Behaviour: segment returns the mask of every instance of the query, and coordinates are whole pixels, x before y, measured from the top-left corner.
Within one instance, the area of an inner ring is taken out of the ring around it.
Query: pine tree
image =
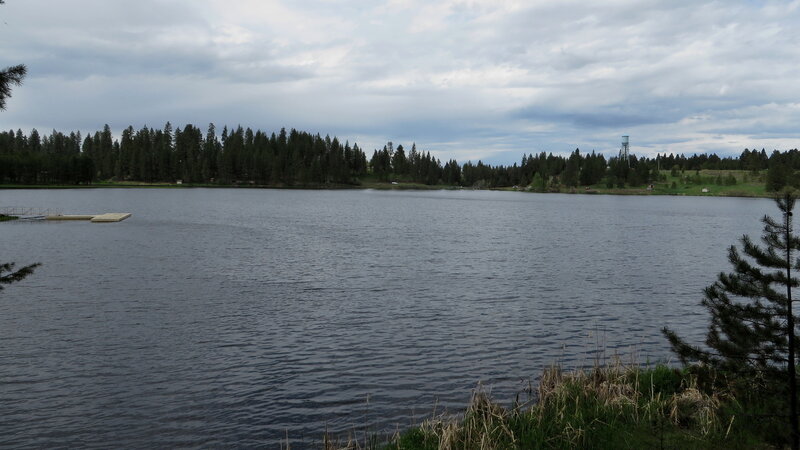
[[[729,260],[733,267],[733,273],[719,273],[717,281],[704,290],[704,298],[701,303],[712,316],[704,348],[688,344],[673,331],[666,328],[662,329],[674,351],[684,363],[697,363],[750,380],[752,388],[758,388],[754,380],[762,380],[764,390],[773,385],[788,386],[789,415],[793,447],[798,449],[797,400],[795,366],[795,317],[792,310],[792,287],[798,286],[798,280],[791,271],[800,269],[800,259],[793,253],[800,249],[800,238],[792,232],[792,213],[796,197],[790,191],[785,191],[775,199],[783,217],[779,222],[768,216],[763,217],[764,231],[762,239],[767,248],[759,247],[746,235],[741,240],[741,251],[746,259],[734,245],[729,248]]]
[[[537,192],[545,192],[547,187],[547,180],[542,176],[541,172],[536,172],[532,180],[532,188]]]
[[[95,151],[101,153],[98,162],[101,173],[101,178],[108,179],[114,176],[114,169],[118,155],[115,154],[114,149],[114,144],[109,124],[105,124],[102,133],[96,133],[96,146]]]
[[[792,173],[791,167],[783,161],[779,152],[775,151],[770,159],[766,179],[766,189],[769,191],[778,191],[787,185],[787,183],[791,177]]]
[[[576,187],[578,183],[581,158],[579,149],[576,149],[567,160],[564,171],[562,176],[562,180],[565,185],[569,187]]]
[[[0,110],[5,110],[6,106],[5,101],[11,94],[11,85],[20,85],[27,72],[25,65],[16,65],[18,66],[9,67],[0,72]],[[15,263],[5,263],[0,265],[0,290],[2,290],[4,284],[8,284],[20,281],[32,273],[34,269],[40,265],[39,263],[33,264],[14,270]],[[4,4],[4,0],[0,0],[0,4]]]

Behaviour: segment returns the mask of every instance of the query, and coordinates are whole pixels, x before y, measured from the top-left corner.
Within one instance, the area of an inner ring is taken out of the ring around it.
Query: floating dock
[[[66,221],[73,220],[81,220],[99,223],[108,222],[119,222],[128,218],[133,214],[130,213],[104,213],[106,214],[92,215],[63,215],[61,214],[44,216],[46,220],[62,220]]]
[[[90,219],[91,222],[119,222],[128,218],[131,216],[131,213],[104,213],[106,214],[97,215]]]

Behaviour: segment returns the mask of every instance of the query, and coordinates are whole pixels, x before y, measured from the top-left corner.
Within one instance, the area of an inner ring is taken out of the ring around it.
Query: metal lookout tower
[[[624,160],[625,161],[630,165],[629,154],[629,136],[625,135],[626,136],[622,136],[622,145],[619,151],[619,158]]]

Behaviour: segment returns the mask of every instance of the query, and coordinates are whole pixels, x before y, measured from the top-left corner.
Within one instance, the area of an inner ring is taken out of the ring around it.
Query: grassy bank
[[[327,438],[322,446],[327,449],[362,449],[369,448],[393,450],[585,448],[613,449],[624,448],[768,448],[784,446],[788,433],[778,413],[784,405],[761,396],[748,396],[748,387],[738,387],[723,376],[711,374],[699,368],[678,369],[661,366],[645,369],[617,364],[584,371],[565,372],[556,367],[545,370],[529,402],[504,407],[494,402],[487,393],[479,389],[474,392],[471,403],[462,416],[434,418],[381,442],[334,442]]]
[[[632,195],[722,196],[743,197],[772,197],[772,193],[766,191],[764,180],[765,174],[733,170],[729,171],[703,170],[698,172],[674,173],[667,171],[660,171],[661,181],[653,182],[651,189],[646,186],[629,187],[610,187],[604,184],[577,187],[549,186],[545,192],[553,192],[583,194]],[[246,183],[230,184],[208,183],[189,183],[179,184],[160,182],[150,183],[138,182],[108,181],[77,185],[0,185],[0,189],[81,189],[104,188],[167,188],[171,189],[190,188],[245,188],[268,189],[365,189],[388,190],[413,190],[472,189],[468,187],[441,184],[430,185],[405,181],[382,181],[372,176],[366,176],[356,184],[307,184],[285,185],[281,184],[263,185]],[[509,187],[493,188],[493,190],[518,191],[533,192],[529,187]]]
[[[707,170],[674,173],[663,169],[659,174],[660,180],[651,183],[652,187],[646,185],[633,187],[629,186],[608,186],[602,183],[588,186],[572,187],[559,186],[546,188],[548,192],[555,192],[581,194],[634,195],[708,196],[747,197],[771,197],[775,194],[766,190],[764,172],[754,173],[750,171],[734,170]],[[517,187],[513,188],[501,188],[505,190],[516,190],[531,191],[527,188]]]
[[[649,191],[644,187],[637,190],[633,188],[625,188],[620,191],[618,188],[608,188],[604,186],[596,186],[597,191],[612,193],[623,193],[628,192],[642,194],[659,195],[718,196],[751,197],[771,197],[772,193],[766,190],[764,173],[755,174],[749,171],[733,170],[702,170],[697,172],[675,173],[668,171],[661,171],[662,180],[652,183],[653,189]]]

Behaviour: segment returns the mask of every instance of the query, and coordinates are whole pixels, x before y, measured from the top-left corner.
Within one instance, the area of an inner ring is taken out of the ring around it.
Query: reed
[[[725,390],[709,391],[698,384],[698,377],[688,369],[676,369],[661,365],[649,368],[624,365],[617,359],[608,364],[584,370],[565,371],[556,365],[544,370],[530,401],[505,408],[494,402],[488,392],[480,386],[474,391],[469,405],[462,418],[440,417],[427,420],[419,426],[398,435],[381,448],[439,450],[471,449],[490,450],[500,449],[573,448],[749,448],[765,444],[764,440],[738,425],[747,422],[736,419],[744,413],[740,404]]]
[[[744,389],[741,379],[714,373],[707,368],[697,366],[676,368],[660,365],[649,367],[623,363],[615,356],[609,362],[596,364],[591,368],[566,371],[557,365],[545,369],[536,385],[529,390],[527,401],[517,400],[508,408],[494,401],[489,391],[480,385],[474,390],[468,408],[460,415],[436,415],[409,429],[389,436],[354,431],[343,439],[334,440],[326,433],[322,447],[326,450],[447,450],[466,449],[489,450],[512,449],[591,448],[604,449],[633,448],[772,448],[784,446],[787,433],[780,412],[783,407],[779,396],[763,397],[763,391],[755,392],[749,382]]]

